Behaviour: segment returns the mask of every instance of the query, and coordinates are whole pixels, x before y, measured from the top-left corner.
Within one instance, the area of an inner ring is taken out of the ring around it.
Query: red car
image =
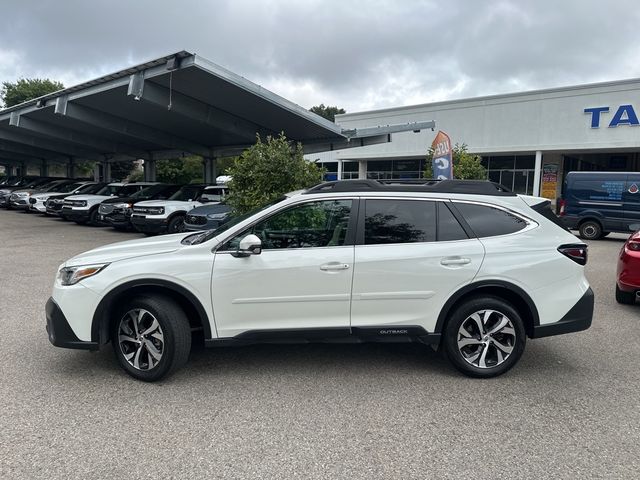
[[[620,254],[617,267],[616,299],[618,303],[631,304],[635,303],[636,299],[640,299],[640,231],[638,231],[629,237],[629,238],[622,248]]]

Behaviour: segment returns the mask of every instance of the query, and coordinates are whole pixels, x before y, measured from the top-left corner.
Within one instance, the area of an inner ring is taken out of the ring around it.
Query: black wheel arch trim
[[[199,300],[193,293],[186,288],[170,281],[159,279],[137,279],[120,285],[114,288],[102,298],[95,311],[92,320],[91,335],[92,341],[101,344],[106,343],[105,339],[108,339],[108,325],[105,325],[106,315],[112,305],[112,300],[119,295],[133,288],[142,287],[159,287],[168,289],[185,298],[193,307],[200,318],[202,324],[205,340],[212,339],[211,325],[209,316]]]
[[[441,310],[436,323],[435,333],[441,333],[445,323],[454,305],[461,300],[464,296],[472,294],[477,290],[489,288],[498,288],[507,290],[513,294],[517,295],[527,306],[531,314],[533,325],[533,329],[540,325],[539,314],[534,302],[528,294],[521,288],[509,282],[498,280],[488,280],[473,283],[466,285],[453,294],[445,303]]]

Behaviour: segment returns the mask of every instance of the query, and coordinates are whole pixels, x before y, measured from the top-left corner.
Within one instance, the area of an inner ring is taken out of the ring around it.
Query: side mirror
[[[239,246],[236,252],[232,252],[233,257],[246,257],[252,255],[257,255],[261,254],[262,248],[262,244],[260,238],[253,234],[249,234],[240,241]]]

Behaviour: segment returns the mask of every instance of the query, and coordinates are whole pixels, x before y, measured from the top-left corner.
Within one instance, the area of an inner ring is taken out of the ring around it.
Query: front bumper
[[[133,214],[130,219],[131,223],[136,230],[143,233],[164,233],[167,228],[167,219],[162,218],[158,219],[146,217],[141,215]]]
[[[14,208],[23,209],[27,209],[29,205],[27,199],[25,198],[19,198],[21,199],[16,199],[10,200],[10,205]]]
[[[60,211],[61,216],[63,216],[69,220],[74,221],[88,221],[90,217],[89,209],[83,210],[75,209],[67,207],[63,207]]]
[[[119,213],[115,214],[100,215],[100,219],[107,224],[115,228],[129,228],[131,225],[130,221],[130,217],[124,214]]]
[[[591,326],[594,308],[594,295],[593,291],[590,287],[575,305],[566,313],[562,319],[557,322],[549,324],[534,326],[531,338],[538,338],[563,334],[582,331],[587,329]]]
[[[46,316],[46,328],[49,340],[54,346],[73,349],[98,350],[99,346],[97,342],[82,341],[75,335],[62,311],[53,298],[49,298],[45,306]]]

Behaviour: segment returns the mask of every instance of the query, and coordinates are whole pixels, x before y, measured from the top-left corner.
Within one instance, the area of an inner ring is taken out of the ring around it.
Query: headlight
[[[147,207],[147,213],[150,214],[155,215],[159,215],[164,214],[165,209],[163,208],[165,207]]]
[[[62,285],[65,286],[74,285],[83,279],[94,275],[98,273],[108,266],[108,262],[107,264],[100,264],[61,268],[58,273],[58,277]]]
[[[227,214],[225,213],[219,213],[215,214],[207,214],[206,217],[212,220],[221,220],[225,218]]]
[[[114,208],[125,209],[130,209],[132,208],[132,204],[130,203],[120,203],[116,204],[113,204]]]

